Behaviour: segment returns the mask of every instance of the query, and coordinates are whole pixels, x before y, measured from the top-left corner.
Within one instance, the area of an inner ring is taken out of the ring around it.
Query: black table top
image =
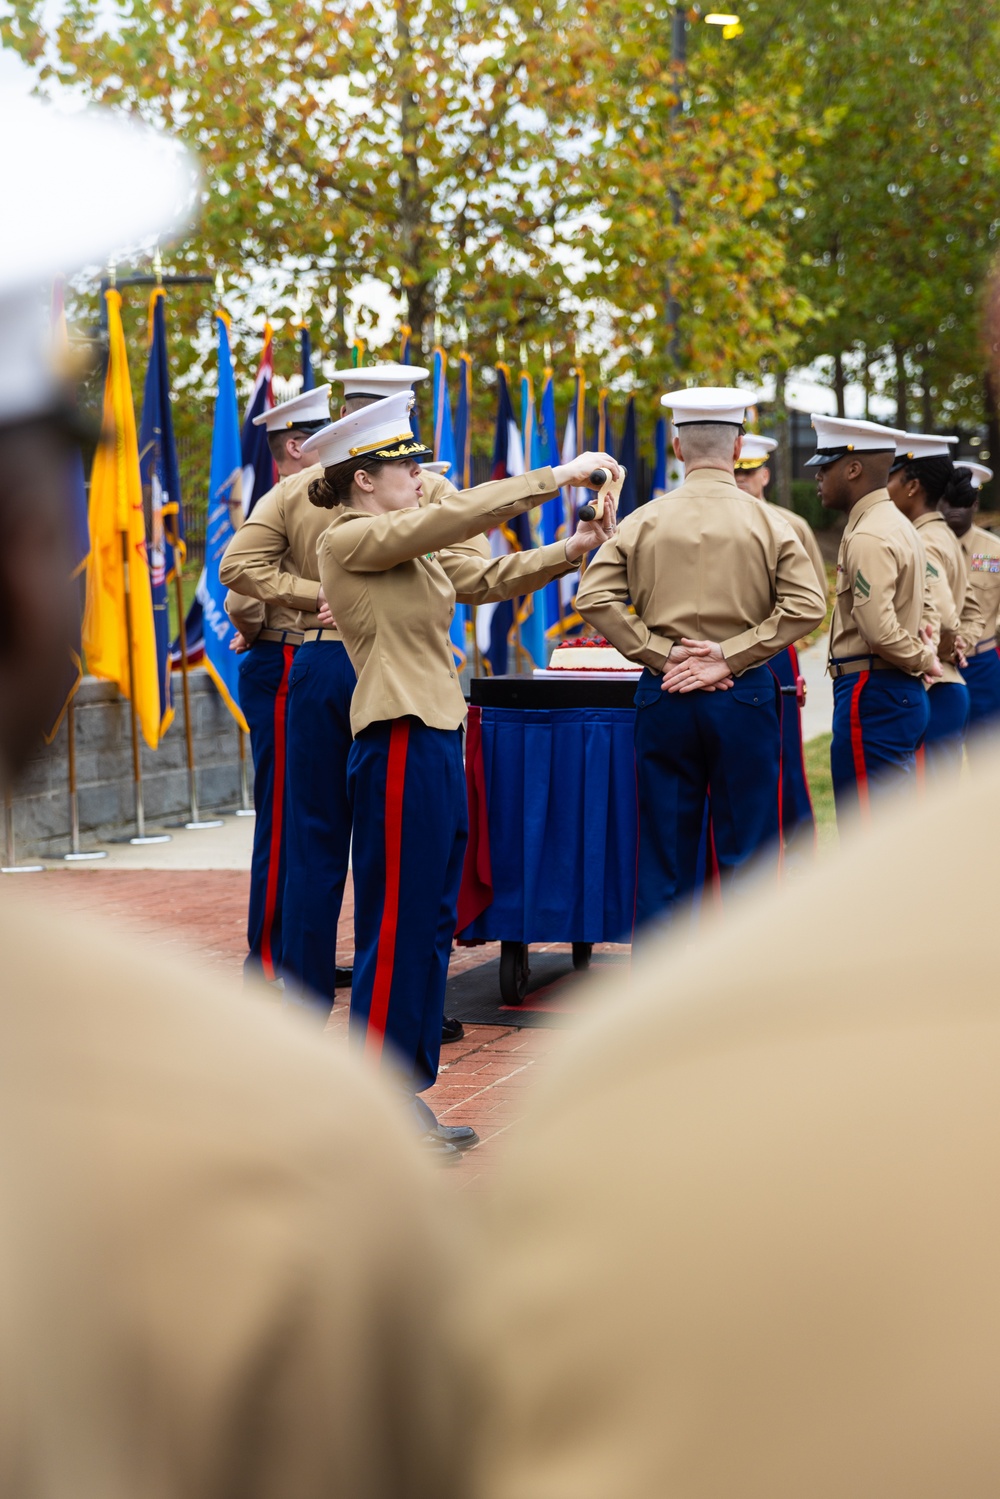
[[[510,675],[492,677],[472,678],[470,685],[470,703],[477,706],[502,708],[533,709],[632,708],[637,684],[635,679],[586,681],[576,677],[563,681],[550,678]]]

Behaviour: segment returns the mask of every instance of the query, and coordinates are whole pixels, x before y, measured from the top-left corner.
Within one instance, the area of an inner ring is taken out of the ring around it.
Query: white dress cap
[[[735,464],[736,471],[751,471],[761,467],[766,463],[770,455],[778,446],[776,441],[758,434],[748,433],[742,438],[741,453]]]
[[[435,460],[436,461],[427,462],[420,464],[423,470],[433,474],[444,475],[448,474],[452,466],[451,462],[447,461]]]
[[[945,436],[905,433],[896,443],[896,459],[910,460],[941,456],[952,456],[950,449],[959,442],[958,436]]]
[[[317,428],[330,422],[329,400],[330,384],[312,389],[253,418],[253,424],[259,426],[263,425],[268,432],[286,431],[290,429],[306,430],[311,427]]]
[[[327,468],[351,459],[385,461],[431,459],[432,453],[411,431],[409,417],[413,395],[408,386],[403,392],[375,402],[325,427],[308,438],[302,446],[303,455]]]
[[[955,468],[962,468],[970,471],[973,487],[979,489],[993,478],[993,470],[982,463],[966,459],[957,459]]]
[[[674,425],[678,427],[689,424],[722,424],[742,426],[747,408],[753,406],[757,399],[756,394],[737,388],[721,387],[694,387],[667,393],[661,397],[661,404],[671,409]]]
[[[816,434],[817,452],[805,463],[804,467],[818,467],[827,465],[853,452],[886,452],[895,454],[897,444],[907,437],[904,432],[867,421],[836,417],[813,413],[810,419]]]
[[[54,278],[122,254],[183,227],[195,204],[199,178],[193,160],[179,144],[108,110],[87,110],[67,115],[14,91],[0,91],[0,131],[9,148],[0,155],[0,200],[9,207],[0,237],[0,422],[20,421],[53,409],[63,394],[63,385],[53,364],[48,312]]]
[[[335,371],[331,378],[335,382],[343,383],[343,400],[360,397],[381,399],[403,393],[411,393],[414,384],[427,378],[430,372],[427,368],[393,362],[386,362],[372,365]]]

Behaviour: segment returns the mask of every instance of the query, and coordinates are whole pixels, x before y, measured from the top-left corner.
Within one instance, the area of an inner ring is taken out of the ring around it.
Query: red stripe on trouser
[[[858,794],[860,812],[866,819],[870,814],[868,779],[864,751],[864,744],[860,716],[860,694],[871,673],[867,670],[859,673],[857,682],[852,692],[850,710],[851,744]]]
[[[281,680],[275,697],[274,716],[274,751],[272,793],[272,816],[264,915],[261,943],[261,959],[264,976],[270,981],[276,977],[271,946],[272,932],[277,903],[280,868],[286,757],[286,720],[289,673],[294,659],[295,647],[285,644],[283,648],[284,665]]]
[[[385,891],[377,954],[376,966],[365,1040],[365,1055],[379,1061],[382,1052],[392,985],[399,909],[403,802],[409,731],[409,720],[403,719],[393,723],[390,739],[386,779],[385,808]]]

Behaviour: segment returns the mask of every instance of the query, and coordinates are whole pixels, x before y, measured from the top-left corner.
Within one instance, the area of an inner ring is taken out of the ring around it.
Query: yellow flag
[[[93,675],[116,682],[123,695],[132,698],[143,737],[150,748],[157,748],[160,726],[160,698],[154,624],[136,430],[119,293],[112,288],[105,293],[108,314],[109,358],[104,394],[103,421],[105,441],[98,446],[92,470],[89,515],[91,546],[83,630],[83,645],[88,669]],[[134,697],[130,680],[127,622],[131,620]],[[126,601],[125,558],[128,562],[129,597]]]

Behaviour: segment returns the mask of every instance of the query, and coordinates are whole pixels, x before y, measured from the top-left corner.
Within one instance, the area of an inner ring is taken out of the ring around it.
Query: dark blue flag
[[[165,291],[159,286],[151,294],[149,308],[149,353],[138,442],[140,471],[144,501],[151,519],[151,543],[148,551],[157,664],[160,693],[160,733],[161,737],[173,719],[168,583],[173,579],[177,559],[183,561],[184,547],[179,470],[172,422],[165,320]]]
[[[268,321],[264,331],[264,346],[258,371],[240,434],[242,461],[242,501],[245,515],[250,515],[257,501],[275,485],[278,477],[267,439],[265,426],[252,424],[254,418],[273,408],[273,329]]]
[[[626,471],[626,477],[620,494],[618,512],[619,518],[629,514],[636,508],[638,492],[637,484],[638,476],[638,451],[635,398],[630,396],[627,404],[622,439],[616,456]]]
[[[315,381],[312,363],[311,341],[308,327],[303,323],[300,328],[302,392],[315,388]]]

